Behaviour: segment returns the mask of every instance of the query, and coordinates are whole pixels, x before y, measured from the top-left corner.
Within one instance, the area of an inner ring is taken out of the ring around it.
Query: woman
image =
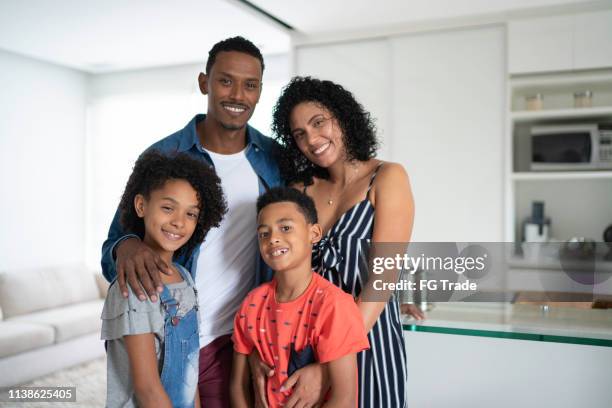
[[[377,276],[368,276],[366,264],[362,261],[365,249],[362,241],[406,243],[410,240],[415,209],[407,173],[400,164],[382,161],[375,158],[377,143],[374,125],[370,116],[347,90],[335,83],[306,77],[295,77],[284,89],[275,107],[273,118],[273,130],[282,146],[279,166],[286,181],[313,198],[325,236],[315,254],[314,264],[317,272],[355,297],[367,330],[371,349],[358,354],[360,407],[404,407],[406,403],[406,359],[399,308],[395,296],[390,294],[382,301],[366,301],[361,297],[363,288],[368,287]],[[423,316],[413,307],[410,311],[418,317]]]

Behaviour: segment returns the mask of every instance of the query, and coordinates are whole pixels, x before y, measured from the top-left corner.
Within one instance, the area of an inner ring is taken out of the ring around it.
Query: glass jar
[[[526,109],[529,111],[535,111],[542,110],[543,108],[543,95],[539,93],[537,93],[532,95],[528,95],[525,97],[526,105]]]
[[[574,95],[574,107],[577,108],[588,108],[592,107],[593,95],[592,91],[588,90],[584,90],[584,91],[575,92]]]

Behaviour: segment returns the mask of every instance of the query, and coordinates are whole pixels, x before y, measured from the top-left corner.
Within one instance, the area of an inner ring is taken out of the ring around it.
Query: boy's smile
[[[275,249],[271,252],[271,256],[274,257],[276,257],[284,255],[288,252],[288,248],[280,247],[282,248]]]

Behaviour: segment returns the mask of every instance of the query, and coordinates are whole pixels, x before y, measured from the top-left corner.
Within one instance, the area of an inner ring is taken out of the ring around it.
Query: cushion
[[[7,321],[16,322],[33,323],[47,325],[53,328],[55,332],[55,343],[59,343],[76,337],[97,332],[99,333],[101,329],[101,316],[104,300],[96,300],[78,304],[61,307],[50,310],[33,313],[12,318]]]
[[[23,322],[15,322],[5,321],[0,323],[0,358],[14,355],[23,352],[53,344],[54,340],[54,331],[52,327],[43,325]]]
[[[4,271],[0,272],[0,306],[3,310],[4,319],[25,314],[32,312],[85,301],[99,299],[98,289],[92,272],[81,266],[65,266],[34,269]]]

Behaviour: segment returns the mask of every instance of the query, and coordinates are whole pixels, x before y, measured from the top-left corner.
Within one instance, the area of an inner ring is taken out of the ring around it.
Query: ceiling
[[[386,0],[375,2],[368,0],[312,0],[305,2],[293,0],[69,0],[1,0],[0,5],[0,49],[92,73],[99,73],[206,61],[207,52],[214,43],[229,36],[242,35],[252,40],[268,55],[290,51],[291,32],[253,9],[259,8],[295,28],[296,33],[307,36],[342,31],[355,31],[400,24],[407,24],[549,6],[594,2],[585,0]]]
[[[561,5],[594,3],[588,0],[427,0],[381,0],[374,2],[370,0],[311,0],[299,3],[291,0],[249,0],[257,6],[292,26],[297,30],[308,35],[312,35],[330,32],[345,31],[353,31],[366,28],[373,28],[405,23],[418,23],[429,21],[498,13],[535,8]]]
[[[214,43],[229,36],[242,35],[250,39],[267,55],[289,51],[290,39],[288,33],[239,4],[223,0],[4,0],[0,3],[0,48],[27,56],[92,73],[96,73],[206,61],[208,51]]]

